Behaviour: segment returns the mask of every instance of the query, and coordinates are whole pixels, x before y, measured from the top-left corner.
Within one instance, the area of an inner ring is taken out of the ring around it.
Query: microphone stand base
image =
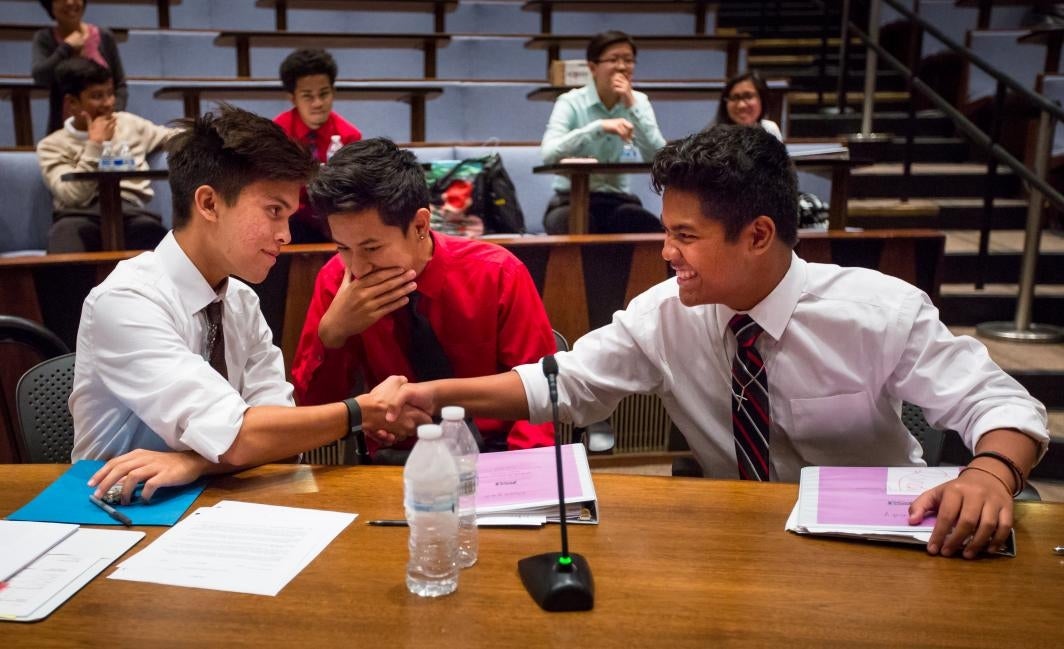
[[[528,557],[518,561],[518,568],[523,584],[531,596],[542,609],[552,612],[592,610],[594,601],[594,586],[590,568],[585,558],[579,554],[569,553],[572,563],[567,567],[559,564],[560,552],[553,552]]]

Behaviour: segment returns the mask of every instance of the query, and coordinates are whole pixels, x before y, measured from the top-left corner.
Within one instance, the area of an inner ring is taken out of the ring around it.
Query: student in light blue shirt
[[[587,58],[592,77],[591,83],[563,94],[556,101],[541,144],[541,152],[545,163],[551,164],[570,157],[590,157],[602,162],[616,162],[627,156],[625,148],[634,149],[643,160],[650,160],[665,143],[646,94],[632,90],[631,82],[636,61],[637,48],[632,38],[623,32],[608,31],[592,37],[587,49]],[[643,208],[639,198],[629,193],[628,176],[623,174],[591,175],[590,233],[661,232],[660,219]],[[555,195],[549,203],[544,221],[546,231],[552,235],[569,232],[569,180],[559,175],[554,182]]]

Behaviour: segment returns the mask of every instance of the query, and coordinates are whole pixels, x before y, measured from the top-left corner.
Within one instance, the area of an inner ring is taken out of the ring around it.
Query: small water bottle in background
[[[128,171],[136,169],[136,162],[129,145],[127,142],[122,142],[118,155],[122,160],[122,167]]]
[[[116,171],[122,171],[126,170],[126,165],[127,159],[122,152],[128,150],[128,145],[122,141],[118,143],[113,143],[112,146],[111,170]]]
[[[335,134],[331,136],[331,140],[326,154],[327,160],[331,160],[334,154],[338,152],[343,146],[340,135]]]
[[[456,590],[459,570],[457,560],[458,516],[458,472],[449,446],[443,438],[440,426],[432,424],[418,426],[418,439],[403,469],[405,512],[409,530],[409,558],[406,581],[409,592],[424,597],[436,597],[449,594]]]
[[[98,165],[99,171],[112,171],[114,164],[114,153],[111,141],[105,141],[102,145],[102,149]]]
[[[639,155],[631,140],[625,140],[623,146],[620,162],[639,162]]]
[[[442,436],[448,443],[457,465],[459,485],[459,505],[458,560],[460,568],[472,567],[477,562],[478,544],[478,531],[476,517],[477,463],[479,456],[479,449],[472,433],[464,418],[466,413],[462,407],[450,406],[442,408]]]

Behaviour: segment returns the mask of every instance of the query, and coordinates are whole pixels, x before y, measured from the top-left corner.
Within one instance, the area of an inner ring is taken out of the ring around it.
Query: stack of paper
[[[21,621],[37,621],[47,616],[143,537],[144,532],[84,529],[73,525],[0,521],[0,547],[4,547],[2,573],[6,573],[14,565],[22,563],[0,590],[0,620]],[[57,543],[51,539],[58,535],[61,540]],[[28,561],[24,563],[28,555],[34,555]],[[18,545],[8,542],[17,539]]]
[[[223,501],[212,507],[200,508],[165,533],[144,550],[121,564],[108,578],[274,596],[321,552],[358,514],[354,514],[227,501]]]
[[[961,467],[804,467],[801,473],[798,500],[787,521],[786,529],[795,533],[849,537],[871,540],[924,544],[928,542],[936,522],[933,515],[916,525],[908,525],[909,505],[923,492],[957,477]],[[1014,542],[1011,538],[1004,555],[1014,556]]]
[[[478,481],[476,508],[479,524],[484,525],[498,515],[537,516],[552,522],[559,522],[557,473],[554,447],[543,447],[514,451],[480,454],[477,465]],[[580,444],[571,444],[561,447],[567,521],[574,523],[597,524],[599,519],[596,495],[584,446]]]

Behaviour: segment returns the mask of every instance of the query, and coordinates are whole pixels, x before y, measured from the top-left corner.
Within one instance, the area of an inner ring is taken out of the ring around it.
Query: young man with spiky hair
[[[338,70],[334,59],[327,51],[319,49],[300,49],[289,54],[282,63],[279,70],[281,82],[294,108],[277,115],[274,120],[288,136],[306,149],[311,157],[322,163],[327,162],[327,155],[333,136],[338,136],[342,145],[359,141],[362,135],[358,128],[333,111],[336,81]],[[300,196],[300,206],[291,219],[292,243],[329,242],[329,237],[321,221],[314,214],[303,191]]]
[[[344,401],[306,408],[293,408],[292,387],[285,379],[281,354],[261,312],[256,294],[243,282],[261,283],[289,239],[288,218],[297,205],[299,190],[318,166],[270,120],[223,104],[217,113],[186,121],[168,145],[175,227],[154,250],[123,262],[86,298],[79,328],[73,390],[69,401],[75,429],[73,457],[110,460],[90,481],[100,495],[121,479],[126,503],[138,482],[145,482],[144,499],[160,487],[186,483],[205,473],[217,473],[286,458],[337,440],[365,425],[367,433],[388,440],[387,428],[405,435],[428,417],[411,412],[399,426],[385,425],[383,393],[396,389],[405,379],[392,376],[371,392]]]
[[[797,178],[784,145],[764,129],[722,124],[665,146],[653,160],[652,183],[663,194],[664,256],[676,275],[636,297],[611,323],[578,339],[571,352],[558,354],[557,393],[561,418],[579,425],[606,417],[628,393],[658,393],[708,477],[796,482],[803,466],[923,466],[921,447],[899,418],[902,400],[921,406],[933,426],[957,430],[976,456],[959,477],[923,493],[909,507],[911,524],[936,511],[938,518],[926,549],[932,554],[974,556],[1005,543],[1012,526],[1012,498],[1049,444],[1045,407],[991,361],[983,344],[950,334],[927,295],[912,285],[872,270],[804,262],[792,251],[797,240]],[[547,382],[538,363],[490,377],[403,385],[399,401],[431,411],[439,404],[461,404],[476,415],[549,420],[551,411]]]

